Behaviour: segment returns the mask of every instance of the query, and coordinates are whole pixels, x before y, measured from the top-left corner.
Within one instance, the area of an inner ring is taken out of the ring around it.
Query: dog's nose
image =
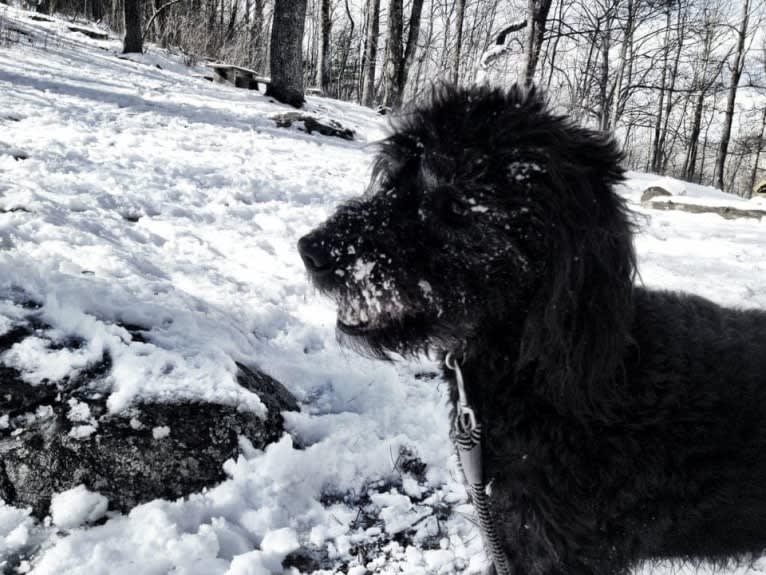
[[[313,234],[309,234],[300,238],[298,245],[298,249],[304,264],[309,272],[316,274],[321,274],[329,272],[332,267],[332,256],[322,241],[318,240]]]

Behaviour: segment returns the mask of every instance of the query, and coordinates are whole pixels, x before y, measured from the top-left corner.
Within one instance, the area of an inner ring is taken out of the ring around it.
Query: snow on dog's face
[[[389,138],[383,142],[366,195],[341,206],[331,218],[299,241],[299,249],[315,286],[335,300],[338,306],[337,329],[344,339],[382,356],[387,351],[407,352],[420,351],[432,345],[447,346],[465,338],[473,327],[492,318],[507,319],[510,307],[517,308],[527,296],[542,266],[542,239],[541,220],[531,196],[536,184],[546,173],[544,150],[534,149],[506,151],[503,165],[497,165],[485,142],[455,140],[455,125],[434,123],[437,109],[429,108],[404,118]],[[471,123],[472,119],[456,117],[450,121]]]
[[[416,352],[430,348],[452,349],[482,330],[501,325],[500,334],[521,337],[521,331],[539,347],[552,340],[538,328],[566,330],[582,322],[573,311],[603,304],[609,286],[622,288],[631,281],[632,249],[622,201],[614,194],[611,186],[622,178],[618,150],[609,137],[577,127],[548,111],[542,98],[532,90],[514,88],[507,92],[478,87],[437,90],[430,104],[398,117],[392,135],[382,142],[366,195],[341,206],[329,220],[299,241],[299,250],[316,286],[338,303],[338,333],[375,355],[385,357],[387,351]],[[533,305],[537,316],[529,320]]]

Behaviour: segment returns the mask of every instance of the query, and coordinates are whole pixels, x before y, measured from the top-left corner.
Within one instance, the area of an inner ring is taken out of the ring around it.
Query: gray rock
[[[0,497],[14,506],[31,506],[35,515],[41,518],[47,514],[52,495],[81,484],[106,496],[112,509],[126,511],[138,504],[157,498],[174,499],[216,484],[225,479],[222,463],[239,454],[239,437],[244,436],[258,449],[281,437],[283,430],[282,410],[298,410],[297,401],[279,382],[252,367],[239,364],[238,382],[246,388],[257,393],[269,410],[265,419],[233,407],[207,403],[162,403],[142,404],[116,415],[107,413],[106,398],[97,385],[110,371],[111,359],[105,356],[74,380],[36,385],[25,384],[15,369],[0,364]],[[33,327],[17,327],[0,338],[0,353],[33,332]],[[72,407],[85,414],[81,421],[71,421]]]
[[[674,210],[683,211],[691,213],[714,213],[726,219],[738,219],[740,218],[759,219],[766,217],[766,210],[754,209],[743,209],[730,206],[721,206],[699,205],[687,203],[668,201],[649,201],[642,204],[645,207],[664,211]]]
[[[341,125],[340,123],[334,120],[320,120],[311,115],[299,112],[286,112],[288,113],[278,114],[271,117],[278,127],[290,128],[294,123],[303,125],[303,130],[309,134],[316,132],[326,136],[336,137],[347,140],[353,140],[355,135],[354,131]]]
[[[651,186],[642,192],[641,201],[642,203],[647,202],[657,197],[669,197],[673,195],[666,189],[659,186]]]

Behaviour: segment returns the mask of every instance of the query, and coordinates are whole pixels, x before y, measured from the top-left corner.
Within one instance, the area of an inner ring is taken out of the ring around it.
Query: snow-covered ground
[[[26,32],[0,48],[0,335],[20,316],[19,295],[40,302],[51,340],[73,334],[87,343],[78,350],[51,350],[42,338],[11,349],[0,361],[20,368],[30,383],[59,378],[98,359],[106,349],[114,361],[108,407],[117,412],[140,398],[159,400],[201,398],[257,411],[264,409],[257,397],[235,386],[235,362],[254,364],[281,381],[301,402],[302,412],[286,414],[289,435],[262,452],[243,446],[242,456],[225,464],[229,479],[217,487],[178,501],[153,501],[123,515],[108,512],[105,523],[89,528],[84,523],[104,514],[104,498],[80,488],[55,498],[50,520],[36,523],[26,510],[0,505],[0,560],[34,549],[33,560],[21,564],[18,571],[39,574],[256,574],[281,572],[281,560],[297,547],[311,547],[348,572],[359,575],[366,569],[381,573],[479,573],[485,559],[450,449],[444,388],[429,361],[388,365],[363,359],[335,344],[333,307],[310,288],[294,245],[299,237],[330,214],[336,204],[362,191],[375,147],[369,145],[385,132],[384,122],[367,109],[326,99],[310,98],[306,110],[333,118],[357,131],[357,141],[349,142],[275,127],[270,115],[290,110],[258,94],[209,83],[174,58],[156,50],[144,56],[121,59],[118,41],[94,41],[67,30],[62,22],[38,22],[2,6],[0,30],[12,25]],[[642,231],[637,239],[642,281],[650,286],[693,291],[724,304],[766,308],[766,221],[721,219],[718,215],[646,211],[635,202],[649,184],[684,190],[687,197],[706,193],[696,187],[644,174],[633,174],[622,192],[633,202]],[[400,463],[402,448],[411,451],[428,467],[421,482]],[[411,527],[416,533],[411,543],[383,543]],[[120,324],[141,325],[146,341],[135,341]],[[361,506],[378,520],[371,528],[358,520]]]

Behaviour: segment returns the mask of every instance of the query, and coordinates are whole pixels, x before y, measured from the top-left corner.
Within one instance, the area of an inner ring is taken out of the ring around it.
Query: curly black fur
[[[634,285],[635,266],[629,213],[612,187],[621,180],[620,153],[610,137],[575,126],[550,112],[534,89],[442,88],[436,90],[431,103],[399,118],[379,154],[367,195],[341,207],[327,222],[301,240],[299,248],[316,285],[339,303],[338,332],[351,344],[378,357],[433,349],[460,353],[469,396],[486,432],[484,474],[492,481],[491,504],[515,574],[622,574],[640,560],[655,558],[708,559],[718,561],[762,553],[766,539],[766,311],[725,309],[693,295],[648,290]]]

